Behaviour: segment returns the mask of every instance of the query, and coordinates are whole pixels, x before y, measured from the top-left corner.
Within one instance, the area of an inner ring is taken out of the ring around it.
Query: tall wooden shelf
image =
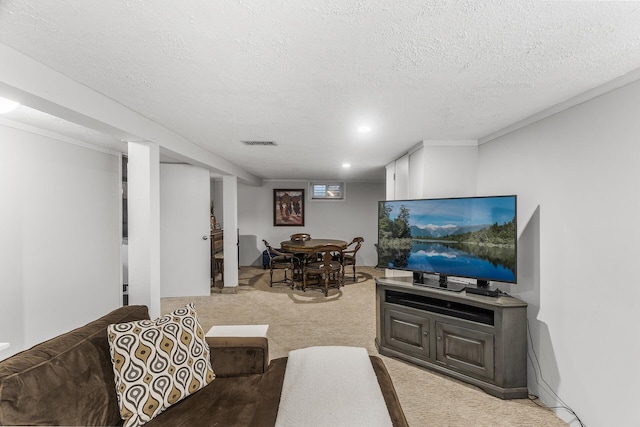
[[[211,252],[211,277],[213,280],[214,285],[215,283],[216,277],[219,272],[224,283],[224,233],[222,229],[213,229],[210,234]]]
[[[527,370],[526,303],[516,298],[503,296],[497,298],[436,289],[413,285],[411,277],[376,278],[376,312],[377,322],[376,345],[381,355],[396,357],[480,387],[489,394],[505,399],[527,398]]]

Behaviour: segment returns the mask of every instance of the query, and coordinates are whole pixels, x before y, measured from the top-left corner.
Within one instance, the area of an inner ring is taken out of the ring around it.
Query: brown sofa
[[[107,325],[149,318],[147,306],[127,306],[118,309],[84,326],[37,345],[0,362],[0,425],[121,425],[114,382],[114,377],[106,331]],[[206,387],[169,408],[145,425],[151,427],[166,426],[274,426],[288,358],[279,358],[269,362],[267,338],[232,338],[207,338],[216,379]],[[371,356],[371,360],[394,426],[408,426],[388,372],[379,358]]]

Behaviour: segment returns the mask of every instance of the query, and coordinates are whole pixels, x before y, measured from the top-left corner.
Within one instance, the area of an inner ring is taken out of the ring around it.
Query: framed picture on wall
[[[304,189],[274,189],[274,226],[304,226],[304,217],[305,211],[304,204],[305,200],[304,195]]]

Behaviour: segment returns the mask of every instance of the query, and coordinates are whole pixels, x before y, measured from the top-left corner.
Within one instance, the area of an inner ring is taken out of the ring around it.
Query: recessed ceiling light
[[[3,114],[8,113],[16,109],[20,104],[17,102],[8,99],[3,97],[0,97],[0,114]]]
[[[363,125],[358,128],[358,132],[361,133],[367,133],[371,132],[371,127],[369,126]]]
[[[349,163],[343,163],[342,167],[345,168],[350,168],[351,166],[351,164]]]

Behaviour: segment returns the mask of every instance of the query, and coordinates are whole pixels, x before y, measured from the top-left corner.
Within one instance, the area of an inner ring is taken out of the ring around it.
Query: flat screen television
[[[517,283],[517,195],[501,196],[379,201],[378,224],[378,267],[392,269],[412,271],[415,284],[443,288],[448,290],[459,291],[469,287],[487,288],[491,281]],[[476,283],[463,284],[447,281],[448,276],[476,279]]]

